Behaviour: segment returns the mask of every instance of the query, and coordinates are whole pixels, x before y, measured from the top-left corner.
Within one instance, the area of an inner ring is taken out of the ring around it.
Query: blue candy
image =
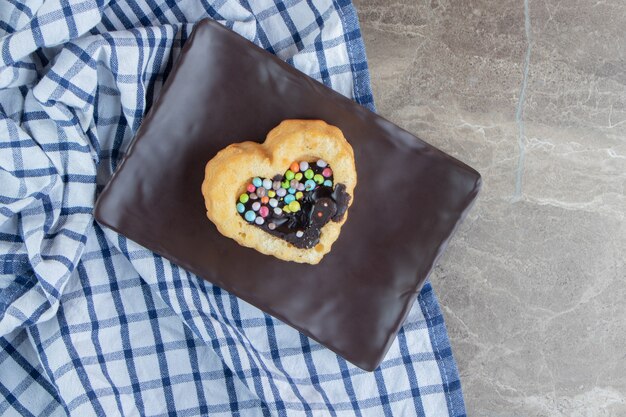
[[[290,187],[288,190],[288,193],[291,194],[295,194],[296,190],[296,189]]]
[[[263,185],[263,181],[259,177],[255,177],[252,181],[253,185],[256,187],[261,187]]]
[[[249,210],[245,213],[245,215],[244,216],[247,221],[251,222],[255,220],[256,216],[256,215],[253,211]]]
[[[245,208],[244,204],[240,203],[237,203],[236,207],[238,212],[240,213],[244,213],[245,209]]]
[[[331,180],[325,180],[323,184],[324,186],[331,187],[333,185]]]
[[[287,205],[288,204],[292,202],[295,201],[295,196],[291,194],[288,194],[288,195],[284,197],[284,201]]]
[[[310,179],[306,181],[304,185],[305,185],[305,189],[306,191],[310,191],[314,189],[316,186],[317,185],[315,181]]]

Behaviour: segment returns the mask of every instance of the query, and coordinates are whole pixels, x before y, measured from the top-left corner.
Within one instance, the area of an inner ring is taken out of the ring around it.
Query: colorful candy
[[[290,211],[295,212],[299,211],[301,207],[299,202],[297,201],[292,201],[291,203],[290,201],[288,208],[289,206]]]
[[[309,179],[309,180],[306,181],[304,185],[305,185],[305,191],[309,191],[313,190],[316,186],[316,184],[314,180]]]
[[[279,175],[272,178],[253,177],[245,187],[245,192],[238,196],[236,204],[236,211],[248,222],[265,227],[269,230],[275,230],[283,224],[300,238],[304,236],[305,232],[302,228],[306,227],[307,223],[302,223],[308,215],[313,200],[307,194],[322,186],[332,188],[334,184],[332,168],[324,160],[320,159],[313,162],[301,161],[293,161],[282,177]],[[307,210],[304,214],[300,214],[303,210]]]

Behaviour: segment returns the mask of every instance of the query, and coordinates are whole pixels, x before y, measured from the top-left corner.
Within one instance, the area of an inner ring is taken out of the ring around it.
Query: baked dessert
[[[285,120],[269,132],[264,143],[245,142],[228,145],[207,163],[202,188],[208,218],[215,224],[219,232],[245,246],[286,261],[316,264],[327,254],[338,237],[347,217],[357,179],[353,150],[339,129],[320,120]]]

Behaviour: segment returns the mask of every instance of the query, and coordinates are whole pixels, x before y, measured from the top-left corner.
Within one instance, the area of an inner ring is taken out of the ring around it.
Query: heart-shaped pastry
[[[220,233],[235,240],[242,245],[283,260],[314,264],[318,264],[339,236],[340,230],[346,219],[357,178],[353,150],[339,129],[320,120],[285,120],[269,132],[264,143],[244,142],[230,145],[219,152],[207,163],[202,188],[208,218],[214,223]]]

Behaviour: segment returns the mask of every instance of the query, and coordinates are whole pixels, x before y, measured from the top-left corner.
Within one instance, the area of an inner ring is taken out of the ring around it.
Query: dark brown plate
[[[480,175],[473,169],[296,70],[218,23],[206,20],[196,26],[161,93],[145,119],[124,160],[97,201],[94,215],[98,221],[292,326],[363,369],[372,371],[381,362],[429,273],[480,189]],[[288,118],[321,119],[339,127],[354,148],[358,181],[348,219],[330,253],[316,266],[285,262],[244,247],[218,233],[214,225],[207,219],[200,190],[206,162],[228,144],[248,140],[262,142],[269,131],[281,121]]]

